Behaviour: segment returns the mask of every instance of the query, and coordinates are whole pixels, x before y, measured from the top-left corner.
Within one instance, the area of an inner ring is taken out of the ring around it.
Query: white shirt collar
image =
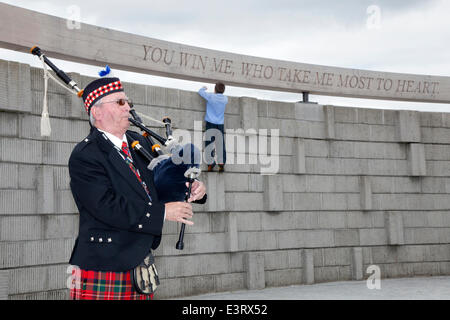
[[[128,144],[125,133],[122,138],[123,139],[120,139],[114,135],[110,133],[97,128],[100,132],[104,133],[112,143],[120,149],[122,149],[122,144],[124,140],[128,146]]]

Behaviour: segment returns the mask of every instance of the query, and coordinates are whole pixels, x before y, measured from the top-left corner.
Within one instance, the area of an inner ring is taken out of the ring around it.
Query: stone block
[[[301,261],[301,250],[278,250],[274,251],[264,252],[265,258],[265,267],[266,273],[268,270],[287,269],[301,269],[302,266]]]
[[[303,217],[299,217],[295,216],[295,213],[289,212],[280,212],[282,213],[274,212],[270,212],[266,214],[262,214],[261,221],[261,226],[262,230],[287,230],[295,228],[299,224]]]
[[[240,192],[257,191],[255,190],[249,190],[249,177],[250,175],[235,173],[226,173],[228,174],[224,176],[225,182],[225,190],[228,191],[236,192]]]
[[[225,274],[215,275],[214,281],[214,285],[215,291],[232,291],[241,290],[245,288],[245,275],[242,273],[228,273],[230,274]]]
[[[264,178],[262,175],[258,174],[251,174],[249,175],[248,176],[248,191],[253,192],[263,192],[263,182]]]
[[[420,118],[420,125],[426,127],[448,127],[447,123],[448,115],[446,118],[446,114],[433,112],[420,112],[419,116]]]
[[[0,138],[0,150],[2,150],[2,153],[0,153],[0,161],[12,162],[21,163],[34,163],[38,164],[42,163],[42,141],[29,140],[13,138]]]
[[[347,217],[345,212],[318,212],[318,218],[319,228],[324,229],[337,229],[346,228],[347,224]]]
[[[395,126],[397,124],[398,120],[397,110],[383,110],[384,116],[384,124],[389,125]]]
[[[156,296],[161,299],[172,297],[182,297],[207,293],[215,291],[215,275],[210,275],[206,276],[202,276],[181,278],[164,279],[164,286],[160,286],[161,288],[161,292],[158,287],[158,290]]]
[[[291,119],[295,118],[294,117],[294,104],[292,103],[283,102],[275,101],[269,101],[268,104],[268,116],[272,118]]]
[[[371,181],[370,177],[366,176],[360,176],[360,182],[359,180],[360,188],[360,199],[361,209],[364,210],[372,210],[372,194]]]
[[[334,184],[334,192],[343,192],[358,193],[360,192],[359,181],[359,177],[357,176],[335,176],[334,178],[333,176]]]
[[[18,177],[19,177],[18,170],[18,165],[16,164],[4,163],[0,163],[0,189],[17,189],[19,184]]]
[[[324,248],[323,251],[323,266],[345,266],[350,264],[351,257],[350,254],[350,248]],[[319,266],[316,263],[315,266]]]
[[[323,140],[327,139],[327,132],[326,128],[327,124],[324,122],[312,122],[297,120],[297,136],[306,138],[317,139],[323,139]]]
[[[326,141],[320,140],[316,140],[304,139],[305,147],[305,154],[309,156],[310,157],[329,157],[329,143]]]
[[[398,122],[399,142],[421,142],[420,116],[420,113],[416,111],[403,110],[397,111],[398,115]]]
[[[55,181],[54,184],[55,190],[69,190],[70,188],[70,179],[68,167],[56,166],[55,165],[53,172]]]
[[[267,287],[286,286],[299,285],[302,283],[301,276],[302,278],[302,273],[301,269],[283,269],[281,270],[266,271],[266,279]]]
[[[236,115],[240,117],[240,110],[239,97],[228,96],[228,102],[226,106],[226,110],[225,114],[228,115]],[[258,113],[260,113],[260,106],[258,103]],[[265,116],[267,116],[267,108],[266,111]],[[203,108],[202,110],[204,111],[205,109]]]
[[[356,248],[352,248],[352,262],[351,266],[352,278],[354,280],[362,280],[364,272],[363,271],[363,252],[362,248],[358,248],[354,247]]]
[[[44,165],[38,169],[37,188],[37,208],[39,213],[53,213],[55,209],[55,202],[54,193],[55,195],[53,167]]]
[[[295,103],[294,108],[295,115],[295,119],[299,120],[303,120],[319,122],[324,122],[325,120],[324,112],[323,107],[322,105],[307,103]]]
[[[342,246],[356,246],[360,244],[359,234],[358,230],[346,229],[341,229],[343,230],[336,229],[338,230],[334,230],[334,233],[335,245],[339,247]]]
[[[257,99],[248,97],[242,97],[239,99],[241,114],[241,126],[245,132],[247,129],[253,129],[258,130],[258,106]]]
[[[303,139],[297,138],[295,139],[294,139],[292,160],[294,173],[297,174],[302,174],[306,173],[306,160],[305,143]]]
[[[367,246],[386,245],[387,243],[387,231],[384,229],[377,228],[373,228],[371,229],[359,229],[359,233],[360,243],[361,246]]]
[[[42,161],[44,164],[61,165],[67,165],[68,161],[73,149],[76,145],[76,143],[55,142],[53,141],[42,141]]]
[[[446,161],[450,160],[450,147],[449,145],[445,145],[437,144],[439,145],[429,144],[425,144],[424,146],[425,148],[426,160],[446,160]]]
[[[385,222],[388,244],[391,245],[402,245],[405,243],[403,225],[403,218],[401,212],[385,212]]]
[[[24,294],[34,292],[40,292],[67,288],[67,283],[71,274],[72,270],[68,265],[58,265],[52,266],[41,266],[26,268],[15,269],[11,270],[10,293],[11,295]]]
[[[386,158],[385,149],[385,144],[380,143],[366,142],[353,142],[354,148],[354,152],[353,156],[356,158],[365,158],[378,159],[382,159]]]
[[[357,123],[358,121],[358,108],[342,107],[335,107],[335,120],[336,122],[347,123]]]
[[[207,211],[214,211],[212,212],[221,211],[225,211],[225,185],[224,178],[219,173],[209,172],[206,177],[205,182],[207,190],[208,197],[207,201],[205,205]]]
[[[246,288],[250,290],[263,289],[265,288],[265,279],[264,260],[264,256],[262,253],[250,252],[245,254],[245,259],[246,281]]]
[[[408,154],[408,159],[410,167],[410,171],[412,176],[426,176],[427,172],[426,168],[425,151],[424,144],[415,143],[411,143],[410,145],[409,143]]]
[[[43,216],[5,216],[0,218],[0,241],[13,241],[34,240],[43,239],[42,230],[42,224]]]
[[[375,109],[370,109],[358,108],[357,112],[358,116],[358,121],[359,123],[370,124],[384,124],[384,115],[383,110]]]
[[[183,256],[157,256],[156,261],[157,265],[164,266],[158,274],[163,278],[169,278],[186,277],[213,274],[221,274],[230,272],[230,262],[228,254],[221,253],[221,254],[193,255]]]
[[[278,175],[273,175],[271,176],[264,176],[264,198],[263,196],[264,204],[264,210],[269,211],[283,211],[283,183],[282,176]]]
[[[331,141],[329,144],[330,153],[330,157],[337,158],[361,158],[356,156],[355,155],[355,149],[358,145],[358,143],[357,142],[335,141]],[[367,158],[369,157],[365,157],[363,158]]]
[[[8,300],[9,288],[9,270],[0,270],[0,300]]]
[[[145,104],[155,106],[166,106],[167,104],[167,91],[165,88],[153,86],[147,86],[145,87],[146,93]]]
[[[321,267],[315,268],[315,282],[319,283],[326,282],[338,281],[339,277],[340,267],[336,266],[333,266],[329,267]]]
[[[302,265],[302,275],[303,283],[306,284],[312,284],[315,282],[314,267],[314,259],[313,250],[302,250],[302,259],[301,257]]]
[[[258,100],[257,103],[258,113],[258,117],[262,117],[267,118],[268,116],[268,104],[269,102],[265,100]],[[239,104],[237,104],[237,109],[239,112]],[[236,98],[237,102],[239,103],[239,98]],[[228,110],[228,106],[227,104],[227,108]],[[230,104],[230,99],[229,102]]]
[[[333,230],[305,230],[300,233],[300,240],[303,240],[303,247],[308,248],[332,247],[336,246],[336,244]],[[300,231],[296,231],[297,233]]]
[[[31,214],[36,212],[36,192],[33,190],[18,190],[16,189],[12,190],[4,189],[0,189],[0,215],[5,214]]]
[[[0,136],[5,137],[17,137],[18,135],[18,115],[15,113],[3,112],[3,110],[0,114]]]
[[[322,199],[321,194],[317,193],[295,193],[294,192],[292,202],[293,200],[293,210],[303,210],[301,211],[308,210],[320,210],[322,205]]]
[[[281,119],[280,124],[279,131],[281,136],[286,137],[295,137],[299,136],[298,131],[299,133],[299,124],[297,120],[289,119]],[[271,120],[274,118],[270,118]]]
[[[347,206],[348,210],[362,210],[361,208],[360,199],[360,195],[358,194],[346,194],[346,198]]]
[[[263,230],[262,225],[263,217],[267,215],[270,215],[270,213],[262,212],[247,212],[243,213],[239,213],[237,217],[237,231],[259,231]],[[279,215],[278,213],[274,213],[273,215]],[[267,230],[272,230],[269,228],[267,228]]]
[[[369,135],[369,139],[370,141],[381,142],[397,142],[397,130],[398,130],[395,126],[379,125],[369,125],[370,134]]]
[[[77,215],[44,215],[42,221],[42,227],[43,237],[46,239],[58,239],[72,237],[77,237],[78,233],[79,216]]]
[[[362,212],[357,211],[355,212],[348,212],[346,213],[347,217],[346,222],[347,220],[347,227],[350,228],[371,228],[373,224],[372,221],[372,216],[364,213]]]
[[[31,92],[31,88],[30,67],[29,65],[16,62],[0,60],[0,110],[9,110],[17,112],[25,112],[29,113],[32,111]]]
[[[239,232],[239,241],[238,246],[239,250],[244,251],[269,250],[273,250],[277,249],[277,233],[272,231],[262,231],[256,232],[253,231],[249,232]]]
[[[38,265],[67,263],[70,257],[74,242],[73,238],[68,239],[57,239],[33,241],[9,242],[0,242],[0,252],[3,252],[0,256],[0,268],[12,268],[17,267]]]
[[[440,236],[439,231],[434,230],[430,228],[405,228],[404,233],[404,242],[407,244],[435,244],[440,242]]]
[[[336,138],[335,127],[335,120],[334,107],[332,106],[324,106],[324,112],[326,127],[325,126],[326,134],[326,138],[330,140],[332,140]]]
[[[334,129],[335,133],[335,138],[339,140],[347,140],[366,141],[370,141],[371,125],[361,124],[339,123],[335,123]]]
[[[309,182],[308,177],[310,177],[311,176],[303,175],[280,175],[282,176],[283,184],[283,190],[285,194],[289,192],[306,192],[307,188],[307,182]]]
[[[263,194],[254,192],[250,193],[226,193],[224,199],[225,197],[225,209],[219,211],[264,211],[264,203]]]
[[[65,289],[61,289],[63,290],[56,290],[40,292],[36,292],[24,294],[12,295],[9,298],[9,300],[69,300],[70,298],[70,294],[69,290]]]
[[[179,102],[180,106],[178,106],[182,109],[192,110],[196,110],[205,112],[206,110],[206,101],[199,95],[197,91],[195,92],[189,91],[179,90]],[[165,103],[160,105],[165,106]]]
[[[234,252],[239,251],[238,230],[237,212],[231,212],[227,214],[227,225],[228,245],[228,249],[230,252]]]

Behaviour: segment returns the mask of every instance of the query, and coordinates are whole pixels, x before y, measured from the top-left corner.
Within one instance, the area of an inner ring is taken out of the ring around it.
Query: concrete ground
[[[380,289],[369,289],[366,281],[352,281],[324,283],[309,285],[299,285],[284,287],[276,287],[259,290],[248,290],[229,292],[213,293],[187,297],[182,298],[181,300],[189,299],[194,300],[316,300],[320,299],[329,300],[435,300],[446,300],[450,299],[450,276],[434,277],[386,279],[381,279],[380,284]]]

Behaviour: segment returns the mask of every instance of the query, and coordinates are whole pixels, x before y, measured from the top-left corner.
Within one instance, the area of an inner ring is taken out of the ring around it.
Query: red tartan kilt
[[[130,274],[131,271],[123,272],[113,272],[93,271],[81,270],[75,267],[72,273],[72,285],[70,289],[70,298],[73,300],[153,300],[153,294],[149,295],[140,294],[135,291],[132,284]]]

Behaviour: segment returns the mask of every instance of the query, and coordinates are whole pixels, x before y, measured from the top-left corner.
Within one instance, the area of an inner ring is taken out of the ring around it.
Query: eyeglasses
[[[106,101],[98,103],[97,104],[114,103],[118,104],[120,106],[124,106],[127,102],[131,109],[133,106],[133,104],[131,100],[127,98],[121,98],[119,99],[110,101]]]

